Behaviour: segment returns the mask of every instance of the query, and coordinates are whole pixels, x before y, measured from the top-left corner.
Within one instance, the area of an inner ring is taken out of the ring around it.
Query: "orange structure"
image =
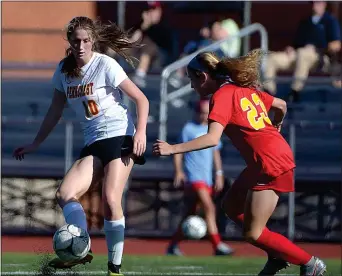
[[[64,25],[74,17],[78,15],[84,15],[92,18],[96,18],[96,2],[38,2],[2,2],[2,62],[40,62],[57,63],[64,55],[64,51],[66,44],[63,29]]]

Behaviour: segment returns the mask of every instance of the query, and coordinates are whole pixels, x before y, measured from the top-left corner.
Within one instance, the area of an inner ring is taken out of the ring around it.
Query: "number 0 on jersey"
[[[85,117],[89,119],[93,117],[94,116],[96,116],[99,112],[98,106],[94,100],[89,100],[87,101],[82,101],[85,111]]]

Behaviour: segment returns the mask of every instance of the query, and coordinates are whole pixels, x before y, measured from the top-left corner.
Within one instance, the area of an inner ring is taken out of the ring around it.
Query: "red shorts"
[[[294,169],[292,169],[274,178],[267,176],[261,176],[257,181],[253,183],[251,190],[257,190],[255,191],[265,190],[269,190],[269,189],[282,193],[294,192]]]
[[[293,180],[294,168],[282,174],[275,178],[265,175],[256,174],[247,168],[238,176],[233,185],[238,189],[249,190],[254,190],[258,191],[263,190],[273,190],[281,193],[294,192],[294,178]]]
[[[272,178],[268,176],[259,176],[251,172],[247,167],[238,177],[228,191],[226,195],[225,200],[235,209],[237,213],[243,213],[244,209],[245,201],[249,190],[259,191],[264,190],[273,190],[280,193],[293,192],[294,190],[294,182],[293,178],[294,168],[288,171],[275,178]]]
[[[185,186],[185,192],[188,192],[186,193],[197,191],[201,189],[206,189],[211,196],[213,192],[213,191],[212,187],[207,184],[206,182],[202,181],[194,181],[196,182],[191,182],[186,185]]]

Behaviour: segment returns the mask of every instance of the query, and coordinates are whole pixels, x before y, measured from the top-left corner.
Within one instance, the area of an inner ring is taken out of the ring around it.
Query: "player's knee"
[[[61,191],[62,190],[58,189],[55,194],[55,198],[58,204],[62,209],[64,204],[63,202],[66,202],[65,197]]]
[[[118,200],[107,200],[107,202],[106,202],[110,209],[112,210],[116,210],[121,209],[121,202]]]
[[[249,242],[250,243],[252,243],[256,242],[259,238],[262,232],[262,229],[251,229],[245,230],[245,228],[243,232],[245,240]]]
[[[122,209],[121,202],[117,200],[106,200],[106,202],[104,202],[104,215],[105,219],[110,220],[115,220],[115,217],[118,217],[121,213],[121,216],[123,211]]]
[[[58,189],[55,194],[55,198],[57,202],[59,202],[63,199],[63,195],[60,189]]]
[[[64,205],[65,203],[71,200],[76,199],[76,195],[72,193],[67,191],[67,190],[59,188],[57,190],[55,194],[55,198],[57,202],[60,206]]]
[[[120,209],[121,209],[121,199],[118,195],[114,194],[116,193],[106,194],[106,204],[108,205],[109,209],[114,211]]]

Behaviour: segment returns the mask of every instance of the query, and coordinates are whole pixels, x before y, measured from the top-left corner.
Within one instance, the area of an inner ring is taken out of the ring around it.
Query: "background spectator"
[[[236,32],[236,28],[232,22],[236,24],[233,20],[220,22],[219,20],[214,20],[207,25],[200,29],[199,35],[197,39],[188,42],[185,46],[183,52],[180,56],[180,58],[187,55],[191,54],[200,49],[208,46],[213,43],[228,37],[230,35],[234,35]],[[219,48],[214,52],[220,57],[226,56],[231,54],[238,55],[236,48],[237,45],[234,45],[230,50],[231,43],[225,43]],[[184,68],[180,68],[175,75],[171,77],[169,81],[172,86],[176,88],[181,87],[183,83],[182,80],[185,74]],[[222,23],[224,22],[224,26]]]
[[[182,55],[188,55],[196,51],[201,48],[208,46],[213,43],[228,37],[228,33],[226,29],[223,28],[221,21],[217,20],[214,20],[200,30],[200,35],[198,39],[196,40],[191,41],[187,43],[185,47]],[[216,50],[218,51],[214,51],[220,56],[224,56],[224,52],[220,49]]]
[[[138,24],[134,28],[135,30],[132,37],[132,40],[142,39],[141,43],[145,45],[138,52],[139,63],[136,70],[135,75],[132,79],[138,86],[142,87],[146,86],[145,78],[146,74],[150,68],[152,62],[158,58],[162,51],[166,57],[172,56],[173,46],[172,35],[172,31],[164,21],[163,23],[162,14],[162,8],[160,2],[154,1],[150,2],[147,2],[147,9],[142,14],[142,18]]]
[[[222,44],[221,49],[225,55],[226,56],[233,57],[237,57],[240,55],[241,51],[241,38],[236,38],[232,40]],[[228,19],[223,20],[221,24],[223,29],[227,32],[228,36],[233,36],[239,33],[240,30],[238,24],[232,19],[228,18]]]
[[[294,40],[293,45],[286,47],[285,51],[272,53],[268,57],[265,70],[265,77],[267,81],[264,86],[265,90],[272,94],[276,94],[276,84],[274,79],[278,70],[283,70],[294,69],[294,80],[291,86],[291,90],[287,98],[290,101],[299,101],[299,93],[303,88],[306,80],[309,74],[310,70],[319,69],[327,73],[329,69],[336,68],[336,65],[332,66],[337,60],[337,55],[341,48],[341,35],[338,20],[326,11],[327,2],[323,1],[314,1],[312,4],[312,15],[300,22]]]

